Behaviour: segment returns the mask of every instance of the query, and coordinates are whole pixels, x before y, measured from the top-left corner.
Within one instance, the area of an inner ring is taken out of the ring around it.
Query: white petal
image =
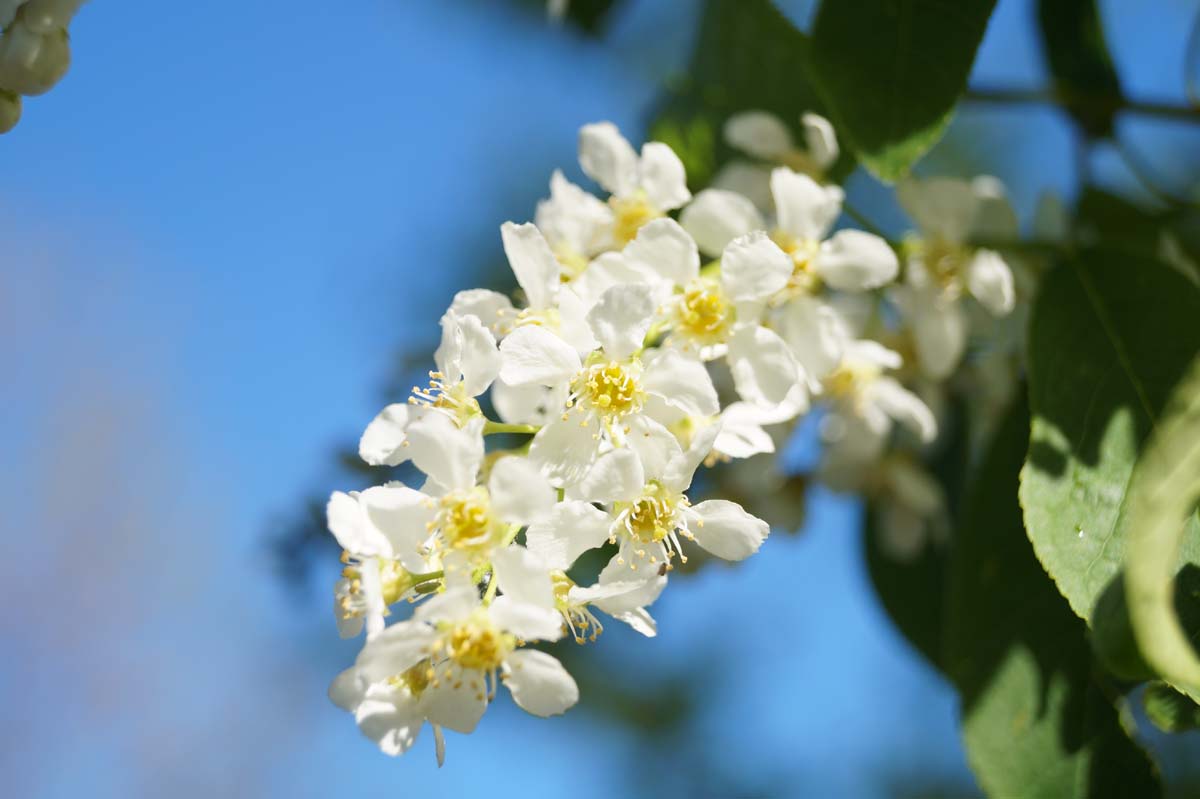
[[[579,695],[577,684],[559,661],[550,655],[536,650],[516,650],[506,658],[506,671],[503,679],[517,705],[533,715],[545,717],[563,713],[578,701]]]
[[[504,595],[523,603],[554,609],[553,588],[549,574],[550,568],[542,559],[524,547],[513,545],[492,553],[491,558],[499,588]]]
[[[780,160],[794,148],[793,138],[787,126],[776,116],[766,111],[755,110],[738,113],[732,116],[725,122],[723,129],[724,138],[729,145],[757,158],[769,161]]]
[[[609,614],[616,619],[627,624],[637,632],[651,639],[657,635],[657,629],[656,622],[645,608],[637,608],[630,611]]]
[[[634,269],[659,276],[674,285],[685,285],[699,274],[699,256],[696,242],[677,222],[668,218],[652,220],[640,228],[634,240],[625,247],[623,253]]]
[[[578,353],[586,354],[597,348],[599,344],[593,335],[586,318],[589,306],[571,287],[567,287],[558,293],[558,335]]]
[[[530,307],[540,309],[552,306],[559,283],[559,265],[552,251],[537,227],[530,223],[518,225],[507,221],[501,228],[504,250],[516,279],[526,294]]]
[[[714,441],[714,449],[732,458],[745,458],[762,453],[775,452],[774,439],[764,430],[759,407],[745,402],[734,402],[722,411],[720,432]]]
[[[784,309],[782,317],[782,329],[787,342],[810,379],[819,381],[835,369],[841,361],[847,336],[835,311],[824,303],[813,298],[801,296],[793,299]]]
[[[935,440],[937,433],[937,424],[932,412],[919,397],[901,386],[898,382],[890,378],[878,378],[870,385],[870,399],[888,415],[915,433],[924,444]]]
[[[626,580],[614,582],[600,582],[590,588],[571,590],[570,597],[573,602],[576,598],[585,599],[607,613],[614,616],[652,604],[666,587],[667,579],[666,575],[658,575],[648,580]]]
[[[665,290],[669,291],[671,286],[659,287],[663,282],[660,276],[640,265],[632,263],[622,252],[605,252],[595,258],[578,278],[571,282],[571,287],[581,299],[585,312],[593,306],[607,289],[617,285],[632,284],[650,286],[655,288],[656,293]]]
[[[661,481],[667,488],[680,493],[685,492],[690,487],[695,471],[711,452],[715,441],[720,431],[719,421],[695,431],[687,449],[668,463],[661,476]]]
[[[461,316],[474,316],[478,318],[487,326],[494,329],[501,322],[501,317],[511,310],[512,306],[511,300],[505,295],[495,291],[484,289],[472,289],[457,292],[449,309]]]
[[[668,145],[660,142],[647,142],[642,147],[640,163],[640,185],[652,205],[662,211],[668,211],[680,207],[692,197],[687,186],[685,168],[681,160]]]
[[[624,360],[641,348],[655,312],[655,303],[648,289],[635,285],[621,285],[609,288],[587,314],[587,320],[592,332],[600,344],[609,359]]]
[[[762,326],[746,326],[736,331],[730,339],[728,357],[730,367],[739,396],[746,401],[769,407],[778,405],[784,402],[793,388],[804,376],[791,350],[779,335]]]
[[[555,249],[565,247],[568,253],[586,258],[594,254],[603,237],[602,232],[611,227],[613,215],[608,205],[565,178],[560,170],[555,170],[550,180],[551,198],[538,203],[535,218],[535,223]]]
[[[1014,210],[1008,199],[1004,185],[998,178],[988,175],[979,175],[971,180],[971,189],[976,199],[975,214],[970,224],[970,236],[996,240],[1006,240],[1016,238],[1019,233],[1018,221]]]
[[[596,438],[599,432],[598,426],[580,423],[578,415],[570,415],[566,420],[556,419],[541,429],[531,442],[529,457],[536,462],[553,485],[560,487],[576,483],[584,477],[596,458],[598,445]]]
[[[461,316],[451,311],[442,317],[443,335],[442,343],[435,355],[435,359],[444,376],[443,381],[452,384],[461,381],[468,396],[474,397],[485,391],[498,374],[501,362],[494,335],[476,316]]]
[[[936,177],[922,180],[911,179],[903,181],[896,188],[896,198],[924,234],[940,236],[952,243],[963,243],[969,235],[971,224],[977,210],[977,199],[969,183],[955,178]]]
[[[506,523],[524,525],[543,517],[557,501],[556,493],[535,463],[524,457],[514,456],[504,456],[494,462],[488,481],[488,487],[492,508],[500,519]]]
[[[661,475],[671,460],[682,455],[682,448],[676,438],[665,426],[643,414],[631,418],[628,423],[630,429],[626,436],[626,446],[637,452],[645,474],[653,477]]]
[[[932,379],[941,380],[949,376],[961,361],[966,346],[967,332],[967,320],[959,303],[943,300],[929,289],[897,288],[893,296],[912,332],[919,363],[923,372]]]
[[[797,173],[784,166],[771,171],[771,188],[777,211],[778,225],[783,231],[800,240],[821,240],[841,212],[841,206],[844,195],[840,188],[832,186],[824,187],[807,175]]]
[[[711,187],[734,192],[746,197],[761,211],[770,211],[774,206],[770,185],[771,167],[739,160],[734,160],[722,167],[712,180]]]
[[[1015,295],[1013,274],[1009,266],[999,254],[990,250],[979,250],[966,267],[966,283],[971,294],[994,316],[1004,316],[1011,312],[1015,304]]]
[[[575,349],[553,333],[543,327],[535,325],[526,325],[517,328],[504,338],[500,345],[502,364],[499,377],[510,385],[538,384],[548,386],[554,386],[567,382],[581,367],[579,356]]]
[[[453,575],[447,570],[447,586],[445,591],[435,595],[419,605],[413,615],[414,620],[436,624],[442,622],[457,621],[467,617],[480,606],[480,597],[474,582],[469,573],[457,573]]]
[[[484,455],[484,446],[479,424],[473,424],[461,429],[444,414],[428,414],[407,427],[410,455],[415,465],[446,491],[473,486]]]
[[[592,502],[604,503],[621,501],[626,502],[637,499],[645,485],[645,475],[642,462],[637,452],[629,448],[618,448],[599,457],[583,480],[571,487],[568,493],[571,498]]]
[[[407,424],[424,414],[424,408],[403,403],[393,403],[384,408],[368,425],[359,442],[359,455],[367,464],[395,466],[407,460],[409,455],[405,446]]]
[[[526,641],[539,640],[552,641],[562,637],[562,617],[551,607],[520,601],[510,595],[502,595],[493,601],[489,611],[494,622],[502,629]]]
[[[587,124],[581,129],[579,137],[579,161],[584,172],[612,194],[619,196],[627,196],[636,190],[638,179],[638,156],[630,144],[620,133],[616,126],[609,122]]]
[[[497,379],[492,385],[490,397],[502,422],[513,424],[528,424],[540,426],[555,418],[561,413],[569,388],[564,384],[551,388],[534,384],[513,386]]]
[[[736,301],[763,300],[786,286],[793,272],[793,263],[790,257],[762,231],[756,231],[731,241],[723,252],[721,259],[721,284],[727,294]]]
[[[422,543],[428,536],[427,523],[433,519],[435,512],[429,499],[425,494],[401,485],[371,487],[361,493],[359,499],[368,519],[388,540],[395,556],[402,557],[408,564],[415,564],[418,551]]]
[[[569,500],[557,504],[546,519],[530,525],[526,532],[526,547],[541,558],[549,569],[567,570],[583,552],[600,546],[608,539],[611,522],[610,516],[586,502]]]
[[[646,359],[646,367],[643,376],[643,387],[648,392],[660,396],[666,404],[690,415],[709,416],[716,414],[719,410],[718,398],[710,376],[702,363],[696,359],[687,357],[672,349],[659,349]]]
[[[367,687],[354,667],[350,667],[337,675],[331,683],[328,690],[328,695],[331,701],[340,708],[349,712],[353,712],[366,693]]]
[[[814,113],[804,113],[801,118],[807,152],[814,162],[823,170],[828,169],[837,159],[840,151],[835,132],[832,126],[828,120]]]
[[[429,647],[435,637],[434,631],[426,624],[412,620],[393,623],[366,643],[357,658],[355,666],[368,684],[380,683],[406,670],[428,655]]]
[[[756,552],[769,533],[769,527],[765,522],[748,513],[738,504],[723,500],[708,500],[693,506],[690,512],[702,523],[691,523],[689,528],[698,544],[712,554],[726,560],[736,561],[741,560]]]
[[[849,229],[840,231],[823,243],[814,266],[824,282],[833,289],[845,291],[864,291],[880,287],[893,281],[898,273],[899,265],[898,258],[890,246],[880,237],[863,231]]]
[[[415,700],[408,694],[389,687],[380,686],[357,707],[355,715],[360,731],[367,737],[376,742],[382,752],[391,756],[398,756],[409,750],[415,742],[424,723],[424,716],[418,708]]]
[[[460,673],[451,672],[451,662],[445,662],[436,667],[437,687],[430,686],[421,694],[419,706],[430,722],[465,734],[473,731],[487,708],[485,680],[481,671],[465,670]]]
[[[761,214],[751,200],[737,193],[721,189],[707,189],[698,193],[692,202],[683,209],[680,216],[680,224],[695,241],[701,250],[712,257],[718,257],[729,242],[738,237],[763,228],[764,224]]]
[[[391,544],[384,535],[369,522],[358,498],[341,492],[333,492],[327,505],[326,512],[328,526],[341,547],[348,552],[359,556],[392,555]]]
[[[647,544],[628,538],[622,538],[617,553],[602,570],[598,579],[598,583],[607,584],[630,581],[647,582],[659,579],[666,560],[666,549],[661,543]],[[654,563],[649,559],[655,557]]]

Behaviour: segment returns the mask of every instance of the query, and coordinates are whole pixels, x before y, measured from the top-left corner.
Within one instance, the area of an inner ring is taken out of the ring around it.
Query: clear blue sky
[[[481,280],[477,270],[501,261],[498,224],[528,217],[556,165],[574,172],[575,131],[584,122],[611,118],[636,137],[658,78],[687,51],[697,2],[636,2],[606,43],[585,40],[495,2],[370,0],[338,4],[265,0],[242,4],[90,3],[73,26],[74,68],[54,92],[28,102],[21,126],[0,141],[0,366],[11,388],[0,395],[7,520],[0,569],[9,597],[0,609],[0,781],[9,796],[344,796],[464,794],[614,796],[651,767],[633,741],[583,707],[562,720],[532,720],[501,701],[473,737],[450,736],[447,768],[437,772],[429,739],[401,761],[382,757],[324,697],[326,683],[354,654],[336,638],[324,595],[309,602],[281,587],[264,546],[267,532],[330,474],[330,448],[356,433],[378,408],[397,350],[432,348],[436,319],[455,290]],[[714,655],[719,668],[689,753],[715,753],[733,778],[803,796],[884,797],[889,783],[925,773],[970,786],[957,738],[954,695],[893,632],[877,606],[860,563],[856,505],[818,492],[802,537],[776,535],[758,557],[736,569],[713,568],[673,586],[656,608],[663,634],[652,642],[607,632],[596,655],[629,676]],[[1039,85],[1044,72],[1028,28],[1029,2],[1001,2],[976,74],[988,82]],[[1044,113],[1011,128],[1038,168],[1004,173],[1027,214],[1039,189],[1071,185],[1070,151],[1062,122]],[[1157,97],[1171,56],[1145,43],[1173,40],[1190,3],[1175,2],[1160,18],[1138,17],[1116,39],[1117,58]],[[985,113],[959,119],[970,137],[1000,135]]]

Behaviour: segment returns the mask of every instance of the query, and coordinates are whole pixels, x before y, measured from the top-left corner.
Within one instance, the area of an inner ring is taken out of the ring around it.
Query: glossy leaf
[[[955,536],[947,601],[945,670],[962,694],[964,741],[971,766],[988,796],[1051,799],[1160,796],[1161,788],[1150,759],[1125,732],[1113,702],[1119,694],[1105,679],[1091,655],[1084,624],[1069,611],[1036,559],[1022,525],[1021,510],[1016,500],[1017,478],[1024,456],[1029,412],[1022,401],[1001,426],[967,496],[962,522]]]
[[[1053,81],[1055,90],[1067,111],[1087,136],[1095,139],[1112,136],[1115,116],[1123,102],[1121,86],[1105,41],[1103,28],[1095,0],[1038,0],[1038,20],[1043,50]]]
[[[840,0],[822,3],[813,28],[809,57],[813,79],[839,131],[870,170],[889,182],[905,176],[914,162],[942,137],[957,101],[966,87],[968,76],[994,4],[994,0]]]

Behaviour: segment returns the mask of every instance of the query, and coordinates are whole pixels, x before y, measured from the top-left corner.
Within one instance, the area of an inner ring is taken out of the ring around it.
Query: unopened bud
[[[41,34],[47,34],[52,32],[56,29],[66,29],[84,0],[29,0],[23,8],[21,13],[25,25],[35,32]]]
[[[67,33],[64,29],[56,29],[43,35],[31,31],[19,18],[0,38],[0,86],[27,96],[39,95],[49,91],[67,71],[70,63],[70,52]]]
[[[14,128],[20,118],[22,110],[22,100],[20,95],[0,88],[0,134],[6,133]]]

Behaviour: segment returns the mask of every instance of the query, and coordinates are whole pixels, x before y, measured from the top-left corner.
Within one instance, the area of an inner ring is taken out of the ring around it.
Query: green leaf
[[[1056,92],[1066,110],[1089,138],[1106,138],[1112,135],[1115,116],[1123,102],[1121,86],[1106,43],[1095,0],[1038,0],[1038,19],[1043,51],[1046,57]]]
[[[1163,682],[1155,682],[1147,686],[1143,698],[1143,705],[1147,716],[1154,725],[1165,732],[1175,733],[1200,728],[1200,707],[1188,697]]]
[[[805,55],[808,39],[768,0],[706,0],[694,51],[686,76],[672,85],[659,105],[650,128],[650,137],[671,145],[684,162],[692,188],[707,186],[718,167],[733,154],[721,139],[724,122],[735,112],[766,109],[794,128],[805,111],[825,114],[824,107],[805,77]],[[838,162],[833,175],[845,175],[853,164],[848,155]]]
[[[813,78],[839,132],[873,173],[887,182],[903,177],[917,160],[942,137],[957,101],[965,89],[970,70],[995,0],[825,0],[814,23],[809,59]]]
[[[570,0],[566,7],[565,19],[589,35],[597,36],[601,35],[614,10],[619,5],[619,0]],[[547,12],[547,0],[519,0],[519,5],[544,16]]]
[[[1025,452],[1028,410],[1022,401],[1000,427],[968,493],[962,522],[954,538],[947,616],[945,668],[962,695],[964,740],[970,764],[988,796],[1042,799],[1153,797],[1162,793],[1150,758],[1127,735],[1113,702],[1116,695],[1092,660],[1084,624],[1070,613],[1037,561],[1023,530],[1020,508],[1016,500],[1017,478]]]
[[[1102,592],[1119,576],[1126,550],[1126,533],[1118,522],[1138,455],[1170,393],[1200,347],[1200,294],[1194,285],[1162,263],[1141,255],[1104,249],[1083,251],[1048,274],[1034,309],[1028,344],[1028,368],[1033,419],[1028,458],[1022,474],[1020,495],[1027,531],[1038,557],[1078,616],[1090,620]],[[1200,527],[1194,518],[1183,561],[1200,564]]]

